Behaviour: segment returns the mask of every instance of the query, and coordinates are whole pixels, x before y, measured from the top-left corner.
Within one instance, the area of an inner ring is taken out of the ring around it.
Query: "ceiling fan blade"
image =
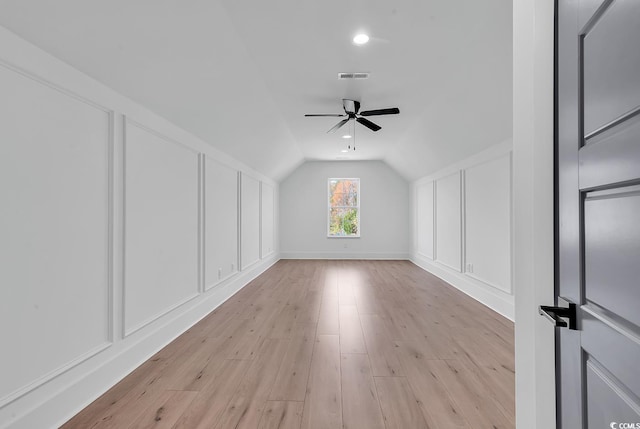
[[[331,133],[334,132],[341,127],[346,124],[349,120],[349,118],[348,118],[341,121],[328,131],[327,133]]]
[[[308,117],[343,117],[348,115],[342,114],[306,114],[303,116]]]
[[[365,118],[359,117],[356,120],[356,121],[370,129],[375,132],[381,129],[381,127]]]
[[[386,109],[380,109],[374,110],[364,111],[359,114],[362,116],[373,116],[382,115],[399,114],[400,112],[398,108],[388,108]]]
[[[349,114],[357,114],[359,110],[360,106],[360,102],[353,100],[347,99],[343,99],[343,107],[346,113]]]

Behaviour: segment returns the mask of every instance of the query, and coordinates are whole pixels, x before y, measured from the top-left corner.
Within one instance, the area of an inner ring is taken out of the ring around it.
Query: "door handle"
[[[558,296],[558,303],[566,303],[566,306],[561,307],[559,306],[545,306],[543,305],[539,306],[539,314],[543,316],[553,323],[555,327],[567,327],[572,330],[577,330],[577,313],[576,304],[566,301]]]

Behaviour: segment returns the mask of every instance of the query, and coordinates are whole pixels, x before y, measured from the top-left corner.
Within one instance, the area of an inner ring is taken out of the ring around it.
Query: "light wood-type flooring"
[[[514,349],[513,324],[446,283],[407,261],[343,261],[281,260],[65,424],[63,428],[183,428],[192,429],[271,428],[383,429],[442,428],[493,429],[514,428]]]

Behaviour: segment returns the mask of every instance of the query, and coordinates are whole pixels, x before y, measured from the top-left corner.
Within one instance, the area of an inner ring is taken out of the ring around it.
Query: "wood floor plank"
[[[165,373],[166,378],[165,387],[172,390],[180,390],[199,391],[208,382],[210,375],[215,373],[217,368],[224,360],[218,353],[224,343],[224,338],[217,338],[203,337],[186,357],[173,365]]]
[[[189,391],[185,391],[167,390],[152,404],[143,412],[137,420],[132,423],[129,429],[171,429],[180,416],[195,398],[199,392]]]
[[[367,283],[362,283],[357,285],[353,288],[356,306],[360,315],[366,314],[371,315],[380,313],[380,305],[374,289],[375,287],[372,282]]]
[[[338,279],[338,298],[340,306],[355,306],[356,304],[353,288],[353,285],[349,277],[343,278],[346,275],[341,274]]]
[[[221,416],[216,429],[233,428],[237,429],[257,427],[267,402],[270,390],[279,370],[281,362],[288,345],[288,340],[266,339],[256,358]]]
[[[359,315],[355,305],[339,306],[339,328],[341,353],[367,353]]]
[[[385,427],[374,381],[371,372],[368,356],[365,354],[343,354],[341,358],[341,371],[342,389],[343,429],[357,429],[361,428],[374,429],[384,429]]]
[[[319,315],[318,324],[318,335],[339,335],[339,307],[336,287],[333,285],[326,288],[323,294]]]
[[[423,416],[417,400],[410,387],[408,382],[405,377],[375,377],[375,383],[383,415],[387,429],[395,428],[410,429],[422,429],[429,428]]]
[[[342,400],[340,366],[340,352],[339,337],[335,335],[318,335],[314,347],[310,374],[306,393],[302,424],[303,429],[333,429],[342,427]]]
[[[304,404],[303,402],[285,401],[268,401],[261,420],[258,429],[298,429],[300,428]]]
[[[298,336],[291,339],[286,353],[270,394],[269,399],[279,401],[304,401],[310,368],[315,334]]]
[[[478,347],[478,344],[466,335],[462,335],[455,340],[459,346],[456,352],[456,359],[463,365],[486,386],[489,393],[498,405],[505,413],[510,420],[514,420],[515,412],[515,397],[513,393],[515,388],[515,371],[508,364],[502,363],[497,360],[485,350],[491,347],[488,343],[485,347]]]
[[[296,310],[296,323],[306,323],[317,324],[318,322],[322,300],[322,296],[321,292],[317,290],[312,290],[310,286],[307,293],[297,309]]]
[[[190,406],[179,418],[173,428],[176,429],[208,429],[215,427],[220,417],[253,361],[247,360],[225,360],[217,369],[216,373],[210,376],[208,382],[202,389],[194,399]]]
[[[373,376],[395,376],[404,375],[395,351],[395,345],[391,340],[382,320],[378,315],[361,314],[360,317],[366,346],[371,363]]]
[[[504,429],[512,427],[512,422],[509,422],[502,412],[498,409],[489,396],[486,390],[474,382],[473,379],[466,369],[460,363],[455,360],[435,360],[429,362],[430,368],[437,376],[441,380],[452,397],[460,407],[469,421],[473,423],[473,428],[484,429]]]
[[[430,426],[448,428],[470,428],[461,409],[450,396],[442,382],[434,372],[430,370],[429,357],[434,357],[425,354],[421,351],[424,347],[419,343],[411,344],[396,342],[398,346],[397,351],[401,364],[412,389],[419,403],[425,419]]]
[[[162,374],[172,361],[168,353],[158,353],[151,358],[114,386],[84,409],[62,426],[64,429],[92,427],[93,424],[108,415],[110,412],[117,413],[126,407],[127,401],[134,396],[130,393],[151,381],[157,382],[157,378]],[[184,341],[180,341],[180,344],[188,344]],[[189,341],[193,340],[189,337]]]
[[[267,332],[267,337],[274,339],[290,339],[293,327],[296,321],[296,305],[286,305],[274,318]]]

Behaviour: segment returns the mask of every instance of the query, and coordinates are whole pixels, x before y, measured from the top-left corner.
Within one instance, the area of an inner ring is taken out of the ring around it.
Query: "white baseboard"
[[[281,252],[280,257],[283,259],[353,259],[376,260],[409,260],[409,254],[405,253],[368,252],[346,252],[334,251],[318,252],[296,251],[291,252]]]
[[[253,265],[250,269],[238,273],[204,293],[198,298],[183,305],[132,335],[116,342],[95,356],[38,388],[7,405],[0,410],[0,428],[24,429],[41,428],[55,428],[59,427],[161,349],[235,294],[251,281],[269,268],[279,260],[279,254],[274,254]]]
[[[419,267],[432,274],[440,278],[481,303],[512,321],[514,320],[515,303],[514,296],[496,288],[490,286],[462,273],[453,270],[443,265],[416,254],[411,256],[410,261]]]

